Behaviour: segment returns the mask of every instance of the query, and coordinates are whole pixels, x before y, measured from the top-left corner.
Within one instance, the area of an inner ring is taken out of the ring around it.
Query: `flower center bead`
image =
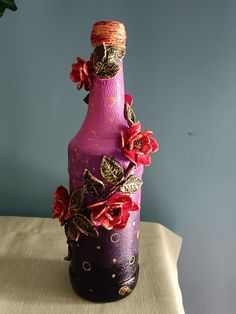
[[[141,140],[136,140],[135,142],[134,140],[133,147],[133,148],[137,150],[141,150],[143,146],[143,144]]]

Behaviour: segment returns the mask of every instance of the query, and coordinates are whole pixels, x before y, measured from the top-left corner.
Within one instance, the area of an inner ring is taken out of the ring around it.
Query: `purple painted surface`
[[[124,117],[124,90],[123,65],[121,61],[119,72],[112,79],[101,79],[95,75],[93,77],[93,85],[90,91],[88,110],[85,120],[80,130],[70,142],[68,148],[68,169],[70,180],[70,190],[72,191],[79,187],[82,183],[82,176],[85,168],[91,171],[95,176],[104,181],[100,173],[100,165],[103,155],[111,156],[121,165],[124,170],[128,167],[129,163],[128,159],[120,152],[121,139],[120,134],[120,129],[127,129],[128,125]],[[74,248],[75,254],[72,260],[73,271],[80,275],[80,278],[86,279],[93,281],[99,280],[98,272],[102,271],[110,273],[121,268],[136,255],[135,263],[129,267],[128,271],[122,271],[113,278],[113,282],[124,281],[133,276],[137,269],[137,265],[139,241],[138,239],[140,220],[140,214],[138,210],[137,212],[132,212],[126,227],[121,230],[115,229],[108,231],[102,227],[98,227],[99,234],[99,238],[93,238],[82,235],[80,236],[78,247]],[[141,188],[131,197],[134,201],[140,203],[141,199]],[[139,166],[133,173],[141,177],[143,172],[143,166]],[[91,271],[85,271],[83,267],[83,262],[87,262],[91,267]],[[97,269],[97,275],[92,272]]]

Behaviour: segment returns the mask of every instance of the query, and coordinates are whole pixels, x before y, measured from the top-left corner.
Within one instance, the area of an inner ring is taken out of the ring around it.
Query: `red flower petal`
[[[128,210],[133,211],[141,210],[140,209],[140,205],[138,203],[132,202],[132,207]]]
[[[67,221],[70,217],[70,207],[67,207],[67,209],[63,214],[63,218],[61,222]]]
[[[155,152],[159,150],[159,144],[158,143],[154,138],[150,137],[150,141],[152,148],[152,152]]]
[[[138,120],[136,123],[132,124],[129,128],[126,133],[128,138],[129,138],[134,135],[140,132],[141,128],[141,124]]]
[[[79,78],[77,74],[78,73],[72,72],[71,71],[70,78],[72,82],[78,82]]]
[[[62,186],[59,186],[54,193],[55,200],[52,206],[52,217],[55,218],[59,218],[59,220],[61,223],[63,225],[65,221],[69,219],[70,215],[70,207],[69,205],[70,201],[70,197],[68,192],[66,188]]]
[[[89,76],[85,76],[84,79],[84,86],[87,91],[90,90],[92,83],[91,85],[91,80]]]
[[[150,137],[154,132],[151,130],[145,130],[141,132],[143,136],[145,136]]]
[[[98,202],[87,206],[87,208],[92,209],[97,207],[101,207],[100,206],[105,204],[106,203],[105,199],[104,201]]]
[[[86,76],[89,76],[89,71],[91,66],[90,61],[86,61],[88,62],[85,62],[83,66],[83,70]]]
[[[125,226],[128,220],[130,215],[129,211],[139,210],[139,205],[133,202],[131,197],[128,195],[120,192],[111,195],[108,199],[99,202],[88,206],[89,209],[92,209],[91,218],[92,222],[97,226],[101,225],[108,230],[111,230],[113,227],[121,229]]]
[[[125,104],[129,104],[131,107],[133,103],[133,99],[131,95],[127,94],[125,94]]]
[[[137,157],[135,153],[135,152],[127,150],[125,147],[123,150],[124,155],[132,162],[136,165],[136,161]]]
[[[141,151],[144,153],[148,153],[152,152],[152,148],[151,144],[144,144],[142,147]]]
[[[77,84],[77,89],[79,90],[84,86],[86,90],[89,90],[90,89],[92,84],[91,82],[90,73],[91,69],[91,65],[90,61],[86,61],[86,63],[81,57],[77,57],[77,63],[73,64],[72,65],[72,70],[70,75],[70,79],[74,82],[79,84]]]
[[[140,140],[144,137],[143,136],[142,132],[138,132],[140,133],[136,133],[129,137],[131,138],[128,138],[127,143],[127,144],[134,141]]]
[[[100,226],[101,224],[100,220],[95,219],[94,216],[95,218],[94,212],[92,212],[91,215],[91,220],[95,226]]]
[[[115,193],[117,194],[113,194],[109,199],[109,203],[124,204],[122,203],[132,202],[132,200],[130,196],[126,194],[120,193]]]
[[[105,229],[110,230],[114,227],[113,226],[110,221],[109,219],[104,216],[102,216],[100,220],[100,221],[102,225]]]
[[[121,138],[121,148],[123,148],[125,144],[125,136],[124,138],[125,133],[122,129],[120,132]]]
[[[151,164],[151,158],[149,154],[141,154],[143,155],[138,155],[137,160],[138,164],[142,164],[146,166],[152,165]]]
[[[129,211],[128,211],[126,212],[125,212],[122,218],[122,222],[118,225],[115,226],[115,228],[120,229],[124,228],[126,225],[129,219],[130,215]]]
[[[79,81],[77,85],[77,89],[80,90],[83,86],[83,81]]]
[[[66,188],[63,186],[59,186],[54,193],[54,195],[57,201],[58,200],[59,200],[68,204],[69,202],[70,197],[68,192]]]
[[[104,216],[104,213],[109,209],[107,208],[109,207],[105,206],[100,209],[101,210],[94,211],[94,219],[99,219],[103,214]]]
[[[79,57],[77,57],[77,62],[80,66],[81,65],[85,62],[83,58]]]

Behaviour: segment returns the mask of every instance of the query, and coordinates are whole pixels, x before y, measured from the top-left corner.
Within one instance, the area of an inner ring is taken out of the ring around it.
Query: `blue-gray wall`
[[[160,222],[183,236],[184,240],[179,265],[179,273],[186,311],[190,314],[226,314],[235,313],[236,279],[235,227],[236,211],[236,1],[222,0],[153,0],[137,1],[113,0],[95,1],[17,0],[18,12],[7,11],[0,22],[0,214],[9,215],[49,216],[53,190],[59,184],[68,185],[66,144],[79,128],[86,114],[86,106],[83,102],[84,92],[78,93],[69,79],[70,67],[78,54],[87,59],[91,50],[89,39],[92,24],[97,20],[106,19],[122,20],[125,24],[128,36],[127,55],[125,59],[125,77],[126,91],[134,96],[136,114],[146,128],[154,129],[160,142],[160,152],[154,156],[152,166],[145,169],[142,205],[142,219]]]

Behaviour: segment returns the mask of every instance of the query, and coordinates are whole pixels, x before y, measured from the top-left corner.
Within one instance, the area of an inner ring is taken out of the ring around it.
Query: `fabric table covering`
[[[123,314],[127,313],[146,314],[176,314],[184,313],[181,291],[178,282],[177,262],[181,247],[182,238],[158,223],[141,222],[140,237],[140,274],[138,283],[134,291],[127,297],[116,302],[106,303],[93,303],[77,296],[71,285],[69,277],[69,262],[64,260],[67,253],[66,239],[63,228],[59,225],[58,221],[48,218],[1,216],[0,221],[0,314],[6,314],[51,313],[108,314]]]

